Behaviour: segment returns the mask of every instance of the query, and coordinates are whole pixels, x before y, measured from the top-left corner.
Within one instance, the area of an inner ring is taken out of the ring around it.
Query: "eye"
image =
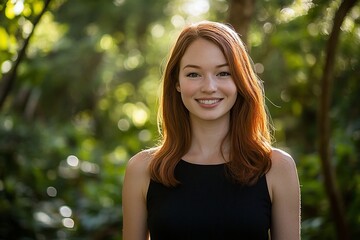
[[[218,75],[218,76],[223,77],[227,76],[231,76],[232,75],[228,72],[224,71],[222,73],[221,71]]]
[[[190,73],[189,72],[186,76],[186,77],[193,78],[199,77],[200,75],[194,72]]]

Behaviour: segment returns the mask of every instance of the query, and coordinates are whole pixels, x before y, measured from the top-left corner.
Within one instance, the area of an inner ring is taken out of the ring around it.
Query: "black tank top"
[[[175,168],[175,176],[181,183],[179,186],[170,188],[151,180],[149,186],[147,195],[148,227],[150,232],[151,240],[209,240],[213,239],[222,240],[238,239],[245,240],[263,240],[268,239],[268,233],[271,222],[271,202],[268,190],[265,176],[261,177],[255,185],[249,186],[243,186],[232,181],[226,176],[225,164],[211,165],[202,165],[194,164],[181,160]]]

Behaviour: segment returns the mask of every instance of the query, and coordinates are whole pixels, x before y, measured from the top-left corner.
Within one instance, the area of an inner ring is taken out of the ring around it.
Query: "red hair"
[[[249,185],[255,182],[271,168],[271,137],[268,118],[264,101],[264,93],[262,84],[255,73],[245,47],[238,35],[231,27],[225,24],[214,22],[204,21],[186,27],[182,31],[172,49],[163,74],[163,85],[159,111],[159,126],[162,139],[160,146],[154,152],[149,167],[151,178],[167,186],[175,186],[179,183],[174,174],[175,167],[185,153],[189,150],[191,142],[191,131],[189,113],[182,101],[180,94],[176,89],[176,85],[179,79],[179,66],[184,53],[191,43],[200,38],[210,41],[219,47],[224,55],[229,65],[231,74],[238,91],[237,99],[230,112],[230,124],[228,136],[230,141],[230,151],[229,160],[226,164],[228,171],[233,179],[242,184]]]

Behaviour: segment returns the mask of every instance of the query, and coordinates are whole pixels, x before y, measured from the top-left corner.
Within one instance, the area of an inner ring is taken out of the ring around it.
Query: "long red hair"
[[[268,118],[264,101],[264,93],[262,84],[254,72],[252,63],[244,45],[237,33],[228,25],[215,22],[203,21],[198,23],[190,25],[183,29],[171,51],[163,75],[163,81],[159,112],[159,127],[162,139],[160,145],[153,153],[153,158],[149,165],[150,175],[153,180],[168,186],[175,186],[179,183],[174,174],[174,169],[184,154],[189,150],[191,142],[191,131],[189,113],[182,101],[180,93],[176,89],[176,85],[179,79],[179,67],[181,59],[190,44],[200,37],[217,45],[223,53],[230,67],[230,71],[238,91],[237,99],[230,113],[230,124],[228,136],[230,141],[230,149],[229,160],[226,164],[228,171],[233,179],[242,184],[251,185],[261,176],[265,174],[271,167],[271,137]]]

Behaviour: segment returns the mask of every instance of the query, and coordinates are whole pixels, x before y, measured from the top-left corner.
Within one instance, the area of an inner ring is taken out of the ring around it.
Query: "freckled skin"
[[[229,112],[236,100],[237,94],[237,90],[231,75],[229,67],[224,55],[218,47],[210,41],[203,39],[197,39],[189,46],[180,62],[179,82],[177,88],[181,95],[184,104],[189,111],[191,120],[197,119],[204,120],[218,120],[229,117]]]

